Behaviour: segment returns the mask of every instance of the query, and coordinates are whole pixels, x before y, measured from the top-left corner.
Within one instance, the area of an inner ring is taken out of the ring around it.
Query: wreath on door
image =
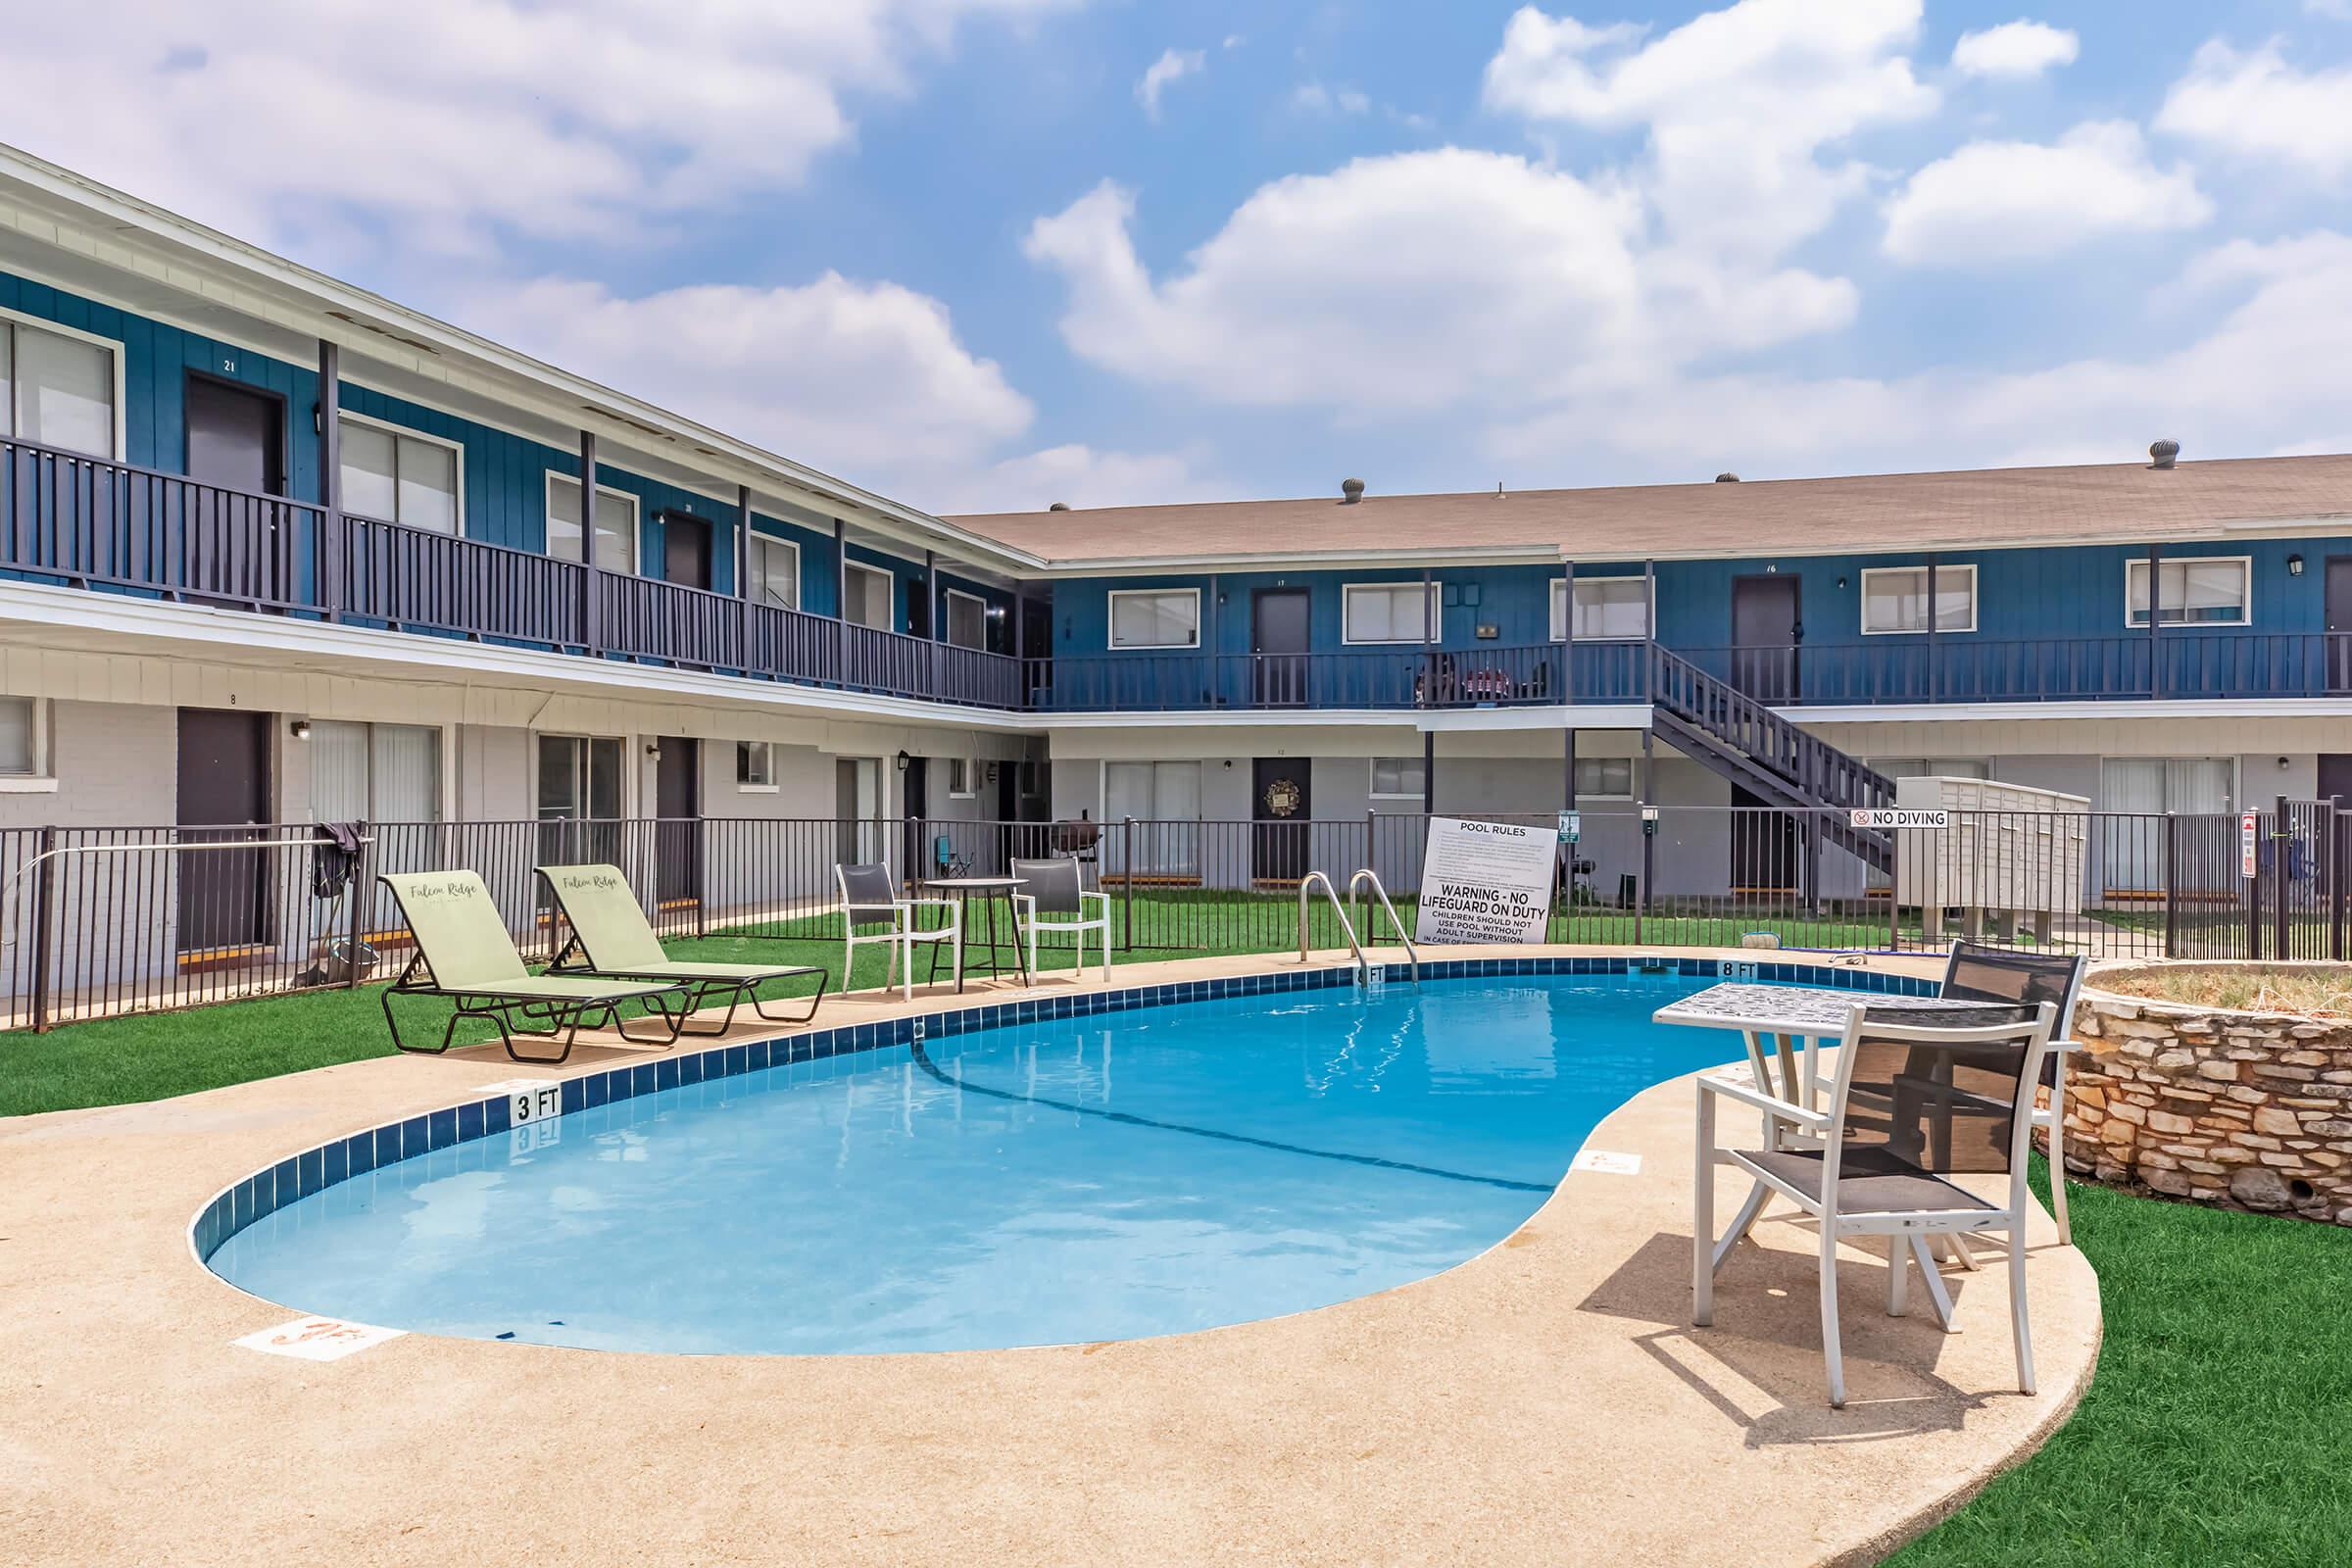
[[[1302,804],[1303,792],[1297,780],[1280,778],[1271,783],[1265,792],[1264,805],[1269,814],[1278,818],[1291,817]]]

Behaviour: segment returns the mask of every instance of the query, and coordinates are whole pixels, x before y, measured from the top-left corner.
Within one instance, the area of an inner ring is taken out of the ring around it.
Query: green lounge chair
[[[397,1050],[437,1055],[450,1050],[458,1020],[475,1016],[495,1023],[510,1059],[542,1065],[566,1061],[579,1029],[595,1019],[637,1044],[675,1044],[679,1031],[664,1003],[682,985],[530,975],[480,877],[470,869],[385,874],[377,878],[397,902],[417,948],[410,962],[380,1000]],[[393,995],[435,997],[458,1004],[440,1046],[412,1046],[400,1038],[392,1007]],[[616,1009],[621,1002],[644,999],[662,1015],[669,1030],[665,1036],[630,1035]],[[563,1050],[555,1056],[526,1056],[515,1051],[516,1038],[550,1040],[561,1037]],[[543,1029],[525,1028],[521,1020],[548,1025]]]
[[[740,1006],[748,1002],[759,1017],[772,1023],[806,1024],[813,1018],[831,977],[824,967],[676,960],[667,956],[623,873],[610,864],[538,866],[571,932],[550,966],[549,973],[671,983],[686,989],[676,1023],[681,1032],[699,1035],[724,1034]],[[770,1014],[756,994],[760,983],[810,974],[817,976],[817,988],[805,1014]],[[726,1016],[713,1028],[686,1027],[684,1016],[713,1003],[720,995],[728,998]],[[667,1015],[667,998],[652,1004]]]

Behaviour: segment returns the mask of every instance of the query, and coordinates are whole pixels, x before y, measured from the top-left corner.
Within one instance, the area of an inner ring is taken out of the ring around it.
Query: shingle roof
[[[1924,550],[2105,540],[2132,542],[2269,527],[2310,519],[2352,519],[2352,454],[2198,461],[2162,471],[2144,464],[2058,466],[1805,479],[1412,496],[1368,495],[1354,506],[1331,497],[967,515],[948,520],[1055,564],[1178,561],[1229,557],[1364,557],[1399,551],[1555,552],[1580,561],[1813,553],[1850,549]]]

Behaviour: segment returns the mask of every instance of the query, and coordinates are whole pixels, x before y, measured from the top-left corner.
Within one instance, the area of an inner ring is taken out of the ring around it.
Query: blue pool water
[[[1315,1307],[1414,1280],[1463,1261],[1503,1239],[1542,1204],[1597,1120],[1650,1083],[1729,1058],[1736,1037],[1650,1024],[1652,1010],[1707,981],[1638,976],[1435,980],[1368,998],[1348,987],[1200,1002],[954,1035],[931,1046],[842,1054],[625,1100],[391,1164],[288,1204],[226,1240],[209,1263],[242,1289],[296,1309],[397,1328],[559,1345],[685,1352],[844,1352],[972,1348],[1127,1338],[1205,1328]]]

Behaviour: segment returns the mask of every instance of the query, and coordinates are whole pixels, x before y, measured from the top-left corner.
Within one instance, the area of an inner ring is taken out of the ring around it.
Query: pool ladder
[[[1359,869],[1350,877],[1348,906],[1343,906],[1329,878],[1320,870],[1309,872],[1299,885],[1298,929],[1300,961],[1307,961],[1310,950],[1308,914],[1310,895],[1317,886],[1323,891],[1355,960],[1359,982],[1369,983],[1373,969],[1349,913],[1360,887],[1368,883],[1392,930],[1409,957],[1411,981],[1417,986],[1420,980],[1419,956],[1377,874],[1368,867]]]

